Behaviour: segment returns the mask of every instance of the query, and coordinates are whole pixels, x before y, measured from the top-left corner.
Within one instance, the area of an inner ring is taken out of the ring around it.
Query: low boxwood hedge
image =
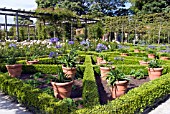
[[[83,83],[83,93],[82,98],[83,96],[84,105],[85,107],[89,107],[99,104],[99,100],[98,87],[97,87],[94,73],[91,61],[91,56],[89,56],[87,55],[84,63],[86,67],[84,72]]]
[[[76,109],[76,108],[71,105],[69,105],[69,103],[62,100],[59,100],[55,98],[54,97],[42,92],[40,89],[34,88],[31,85],[27,84],[26,84],[22,81],[16,78],[12,78],[8,76],[5,74],[0,74],[0,90],[9,95],[12,96],[17,99],[18,102],[23,104],[35,113],[48,114],[68,114],[72,111]]]
[[[155,102],[160,99],[166,95],[170,93],[170,73],[167,74],[162,76],[160,76],[162,77],[146,83],[145,83],[142,85],[129,91],[128,93],[121,97],[108,103],[107,105],[98,105],[94,107],[91,107],[75,111],[73,114],[84,114],[82,113],[89,114],[127,114],[131,114],[140,113],[144,111],[147,108],[154,105]]]

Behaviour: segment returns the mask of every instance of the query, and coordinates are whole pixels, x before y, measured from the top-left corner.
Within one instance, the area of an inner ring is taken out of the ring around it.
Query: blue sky
[[[0,8],[5,8],[3,7],[15,9],[17,10],[18,9],[23,9],[27,10],[27,11],[36,9],[37,5],[36,6],[35,0],[0,0]],[[9,16],[7,17],[8,19],[8,23],[15,23],[13,21],[14,17],[13,16]],[[0,15],[0,23],[5,23],[4,16]]]

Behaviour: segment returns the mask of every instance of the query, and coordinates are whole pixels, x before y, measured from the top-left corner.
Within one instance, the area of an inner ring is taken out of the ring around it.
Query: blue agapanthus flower
[[[56,58],[58,55],[58,53],[54,52],[50,52],[49,57],[52,58]]]
[[[12,47],[16,48],[16,44],[12,43],[8,45],[10,46],[8,47]]]
[[[74,43],[74,41],[69,41],[68,44],[73,45]]]
[[[96,51],[99,52],[104,51],[102,50],[107,50],[108,49],[107,46],[106,46],[103,44],[99,43],[97,46]]]
[[[89,47],[90,42],[88,41],[83,40],[83,41],[80,42],[80,45]]]
[[[59,41],[59,38],[53,37],[55,38],[51,38],[50,41],[50,42],[55,43]]]
[[[62,47],[62,45],[56,45],[57,50],[58,49]]]

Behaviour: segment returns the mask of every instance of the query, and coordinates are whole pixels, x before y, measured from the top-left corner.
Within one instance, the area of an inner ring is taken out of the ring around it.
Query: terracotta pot
[[[139,61],[140,65],[147,66],[148,64],[148,62],[143,61]]]
[[[121,53],[121,56],[128,56],[128,54],[126,53]]]
[[[21,75],[22,69],[22,64],[15,64],[13,65],[6,65],[6,67],[10,76],[13,77],[19,77]]]
[[[163,68],[148,68],[148,72],[150,80],[153,80],[160,77],[162,74]]]
[[[155,58],[155,54],[148,54],[148,58],[150,58],[154,59]]]
[[[99,57],[96,58],[97,62],[97,65],[101,65],[100,64],[103,60],[103,58]]]
[[[139,53],[141,51],[139,49],[135,49],[134,51],[135,53]]]
[[[102,80],[106,80],[107,75],[111,70],[111,68],[109,67],[100,67],[100,71]],[[112,69],[115,69],[114,65],[113,67],[112,65]]]
[[[116,84],[115,85],[110,87],[111,91],[112,98],[116,98],[121,96],[124,95],[127,89],[128,81],[116,81]]]
[[[62,66],[63,71],[66,75],[67,73],[68,78],[74,79],[75,77],[76,72],[76,68],[73,67],[71,68],[66,67]]]
[[[169,60],[170,58],[169,57],[161,56],[160,59],[163,60]]]
[[[55,97],[61,99],[70,97],[73,83],[73,81],[70,82],[62,83],[51,82],[53,88],[54,94]]]
[[[39,61],[37,60],[33,60],[35,61],[26,61],[27,65],[38,64]]]

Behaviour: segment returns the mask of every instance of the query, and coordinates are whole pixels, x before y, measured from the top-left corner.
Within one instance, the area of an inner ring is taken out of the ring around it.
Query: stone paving
[[[0,114],[32,114],[32,113],[28,111],[23,107],[19,104],[17,104],[17,103],[12,101],[9,96],[5,95],[1,92],[0,93]]]

